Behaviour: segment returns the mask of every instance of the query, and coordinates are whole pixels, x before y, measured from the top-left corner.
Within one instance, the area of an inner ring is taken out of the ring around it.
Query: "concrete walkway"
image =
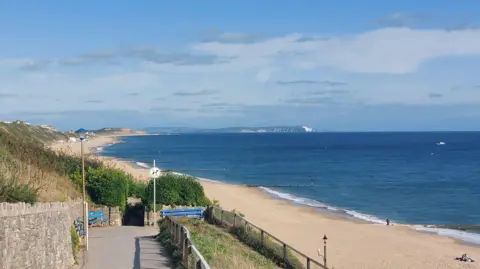
[[[125,226],[119,227],[105,227],[93,228],[89,230],[89,250],[85,254],[85,264],[83,268],[88,269],[157,269],[174,268],[173,264],[166,251],[152,236],[158,233],[157,230],[151,227]]]

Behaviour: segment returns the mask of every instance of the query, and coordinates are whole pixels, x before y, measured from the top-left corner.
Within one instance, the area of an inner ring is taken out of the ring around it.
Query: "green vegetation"
[[[17,182],[7,179],[3,173],[0,177],[0,202],[5,202],[12,203],[23,202],[32,204],[36,202],[37,200],[36,190],[29,186],[25,184],[20,184]]]
[[[176,268],[184,268],[180,263],[182,258],[181,253],[178,248],[174,243],[172,239],[172,237],[168,230],[166,226],[166,222],[159,222],[160,226],[160,232],[158,236],[157,235],[157,240],[165,247],[167,251],[171,256],[175,265],[176,265]]]
[[[275,268],[274,263],[238,240],[227,231],[219,227],[202,222],[197,222],[189,220],[183,223],[190,232],[191,238],[194,244],[211,267],[221,269],[225,268],[254,269],[266,269]]]
[[[289,250],[286,251],[286,262],[283,261],[283,246],[275,242],[264,235],[263,243],[260,233],[248,228],[242,227],[235,227],[231,228],[231,232],[241,241],[256,251],[274,262],[279,265],[283,268],[304,268],[304,266],[296,256]]]
[[[44,145],[58,139],[68,139],[67,135],[50,129],[37,126],[33,126],[22,123],[0,123],[0,202],[24,202],[33,203],[37,201],[47,202],[54,201],[63,201],[69,198],[75,199],[81,197],[82,178],[81,169],[82,165],[81,158],[62,152],[55,152]],[[125,209],[127,197],[131,196],[138,197],[144,197],[146,184],[138,183],[129,175],[119,169],[104,166],[100,161],[89,158],[85,158],[86,180],[86,189],[93,203],[111,206],[119,206],[121,210]]]
[[[198,180],[193,177],[169,173],[156,180],[156,201],[159,205],[182,206],[206,206],[212,204],[206,197],[202,186]],[[142,199],[146,205],[148,205],[150,209],[153,204],[153,180],[151,180],[146,188],[145,193]]]
[[[76,231],[75,225],[72,225],[71,228],[71,235],[72,247],[72,251],[75,262],[75,264],[78,264],[77,256],[78,254],[80,242],[80,238]]]
[[[239,217],[245,217],[241,212],[230,212],[224,210],[222,215],[220,217],[220,209],[210,207],[208,214],[212,216],[210,220],[213,224],[217,224],[221,227],[225,228],[239,240],[278,265],[282,268],[304,268],[304,265],[292,251],[288,249],[286,251],[286,262],[283,261],[283,245],[279,243],[275,239],[271,238],[265,233],[262,240],[262,234],[255,228],[245,223],[244,219]]]
[[[64,135],[45,128],[16,123],[5,124],[0,123],[0,201],[11,202],[25,202],[32,203],[37,201],[62,201],[68,198],[76,198],[80,196],[80,192],[75,188],[66,175],[65,170],[72,158],[64,155],[60,155],[44,147],[44,140],[60,138]]]

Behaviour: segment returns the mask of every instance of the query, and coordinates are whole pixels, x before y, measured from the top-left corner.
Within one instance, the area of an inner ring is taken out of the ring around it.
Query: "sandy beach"
[[[327,254],[329,267],[349,269],[359,268],[380,269],[389,269],[400,268],[405,269],[480,268],[480,247],[467,245],[450,238],[416,231],[408,227],[400,225],[389,226],[349,220],[327,214],[321,214],[308,207],[298,206],[282,200],[274,199],[261,190],[228,184],[202,181],[207,196],[211,199],[218,200],[223,208],[227,210],[235,209],[243,213],[248,220],[318,261],[323,261],[317,254],[317,249],[323,249],[323,237],[326,233],[328,240],[328,250]],[[129,163],[105,157],[98,157],[103,161],[124,170],[140,180],[148,180],[148,170],[136,167]],[[85,149],[95,148],[120,141],[115,136],[105,136],[92,139],[84,143]],[[80,142],[75,143],[56,143],[52,145],[52,149],[65,151],[73,154],[80,154]],[[454,259],[464,253],[475,260],[474,263],[459,262]]]
[[[101,156],[95,155],[94,158],[102,161],[109,166],[123,169],[126,172],[132,175],[137,179],[141,181],[148,180],[149,178],[149,174],[147,169],[141,169],[128,162],[122,161],[112,158]],[[92,138],[84,142],[84,154],[90,154],[95,153],[96,148],[105,146],[111,144],[120,142],[119,136],[138,135],[140,134],[120,134],[122,135],[107,136],[103,136]],[[69,142],[63,142],[61,143],[55,143],[51,145],[51,148],[57,151],[62,151],[74,155],[81,155],[81,143],[79,142],[67,143]]]

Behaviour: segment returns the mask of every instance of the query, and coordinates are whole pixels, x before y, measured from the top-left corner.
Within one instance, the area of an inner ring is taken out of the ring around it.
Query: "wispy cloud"
[[[179,91],[174,93],[173,95],[178,96],[198,96],[213,95],[218,93],[218,91],[214,90],[200,90],[196,91]]]
[[[253,43],[262,40],[262,36],[256,34],[246,33],[225,32],[219,31],[209,31],[204,33],[202,39],[201,37],[202,42],[207,42],[230,43]]]
[[[35,71],[44,69],[50,67],[69,67],[91,65],[97,65],[101,64],[108,65],[120,65],[126,60],[134,60],[154,63],[157,64],[169,64],[181,66],[210,65],[229,62],[231,58],[218,56],[204,53],[196,54],[185,52],[162,51],[154,48],[146,47],[130,47],[132,48],[121,49],[108,52],[94,52],[81,55],[58,59],[35,59],[24,61],[21,63],[16,63],[20,70],[29,71]]]
[[[142,95],[141,94],[137,92],[133,92],[125,94],[128,96],[135,97]]]
[[[422,22],[433,18],[430,14],[420,13],[401,12],[397,12],[386,16],[374,21],[374,24],[378,26],[389,27],[409,27],[417,25]]]
[[[330,39],[330,37],[314,36],[303,36],[299,38],[295,41],[301,43],[305,42],[320,41],[325,41]]]
[[[312,98],[307,97],[303,98],[296,98],[286,99],[282,102],[289,104],[312,104],[310,105],[319,104],[332,104],[334,103],[334,99],[331,97],[316,97]]]
[[[313,95],[318,95],[335,94],[339,94],[337,95],[343,94],[347,94],[352,92],[352,90],[344,89],[331,89],[329,90],[317,90],[310,93]]]
[[[104,101],[102,100],[89,100],[85,101],[85,103],[104,103]]]
[[[7,93],[0,93],[0,98],[11,98],[19,96],[17,94]]]
[[[182,53],[161,51],[151,48],[143,47],[137,47],[128,49],[118,52],[118,56],[120,57],[138,59],[159,64],[189,65],[208,65],[225,62],[229,62],[229,59],[220,57],[210,54],[200,54]]]
[[[308,85],[310,84],[330,86],[340,86],[347,85],[347,83],[345,82],[334,81],[324,80],[291,80],[289,81],[277,81],[277,84],[282,85]]]
[[[427,95],[431,98],[439,98],[443,97],[443,94],[437,93],[430,93]]]
[[[204,107],[223,107],[232,105],[230,103],[222,102],[217,102],[215,103],[210,103],[202,105]]]
[[[31,60],[26,62],[18,68],[20,68],[20,70],[29,71],[35,71],[43,69],[48,66],[54,63],[54,61],[52,60]]]

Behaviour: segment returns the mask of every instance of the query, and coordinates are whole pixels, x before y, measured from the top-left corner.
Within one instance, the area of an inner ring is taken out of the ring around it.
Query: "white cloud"
[[[405,105],[436,106],[480,103],[480,91],[449,91],[457,82],[453,74],[439,82],[435,72],[424,76],[415,76],[423,65],[433,60],[455,56],[480,56],[480,30],[445,31],[441,30],[418,30],[403,28],[387,28],[358,34],[316,38],[296,33],[270,39],[240,40],[249,36],[227,35],[220,40],[192,44],[187,52],[176,52],[173,56],[153,50],[144,50],[141,56],[120,52],[102,55],[92,53],[76,65],[62,63],[67,59],[47,59],[41,60],[30,58],[0,60],[0,85],[6,93],[14,93],[19,96],[34,95],[36,98],[24,99],[21,107],[15,104],[16,97],[0,100],[0,113],[15,111],[60,111],[79,107],[86,110],[117,110],[148,111],[152,108],[169,105],[179,109],[172,114],[194,118],[203,104],[216,102],[245,104],[246,110],[254,106],[280,107],[287,114],[294,110],[311,112],[322,107],[334,107],[335,112],[324,113],[324,117],[335,117],[345,112],[346,107],[352,108],[357,106]],[[344,94],[327,93],[333,86],[326,83],[291,83],[281,86],[274,81],[341,81],[346,83],[336,87],[342,87]],[[188,98],[174,92],[191,92],[199,89],[204,89],[216,93],[210,95],[190,94]],[[122,65],[108,65],[104,58],[114,59]],[[465,81],[459,76],[461,82],[467,85],[477,85],[480,81]],[[213,110],[212,115],[224,116],[220,110]],[[295,100],[300,100],[299,108],[295,108]],[[211,61],[210,59],[229,59],[226,61]],[[210,55],[208,59],[197,55]],[[79,57],[89,52],[79,52]],[[311,95],[315,91],[323,94]],[[42,95],[48,96],[41,99],[37,99]],[[234,113],[247,113],[243,110]],[[177,64],[179,58],[183,64]],[[75,54],[70,59],[77,59]]]
[[[256,43],[248,44],[236,44],[213,42],[196,44],[191,47],[194,51],[214,54],[219,56],[236,58],[229,65],[243,65],[258,66],[267,59],[272,61],[281,53],[288,53],[294,55],[298,66],[311,68],[318,67],[332,67],[343,71],[361,73],[379,73],[402,74],[414,72],[425,62],[438,58],[453,56],[463,56],[480,55],[480,30],[473,29],[456,31],[434,30],[418,30],[406,28],[385,28],[364,33],[346,36],[338,36],[327,39],[313,39],[308,41],[296,42],[303,36],[299,34],[293,34]]]

